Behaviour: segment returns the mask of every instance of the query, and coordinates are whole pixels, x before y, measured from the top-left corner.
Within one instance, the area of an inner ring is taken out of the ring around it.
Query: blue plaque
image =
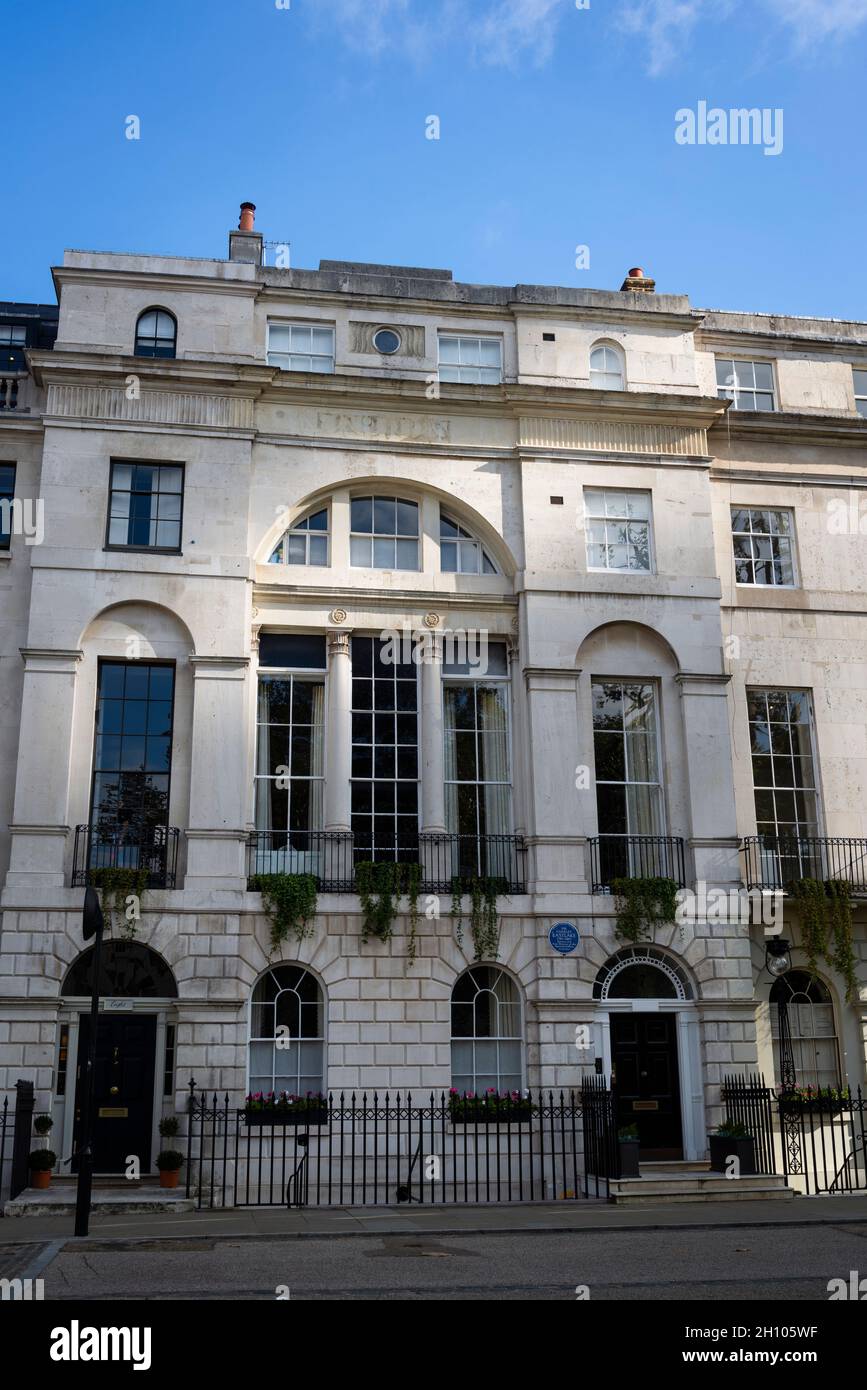
[[[558,922],[552,926],[549,932],[549,942],[552,948],[562,954],[567,954],[575,950],[579,943],[579,933],[577,929],[572,923],[564,922]]]

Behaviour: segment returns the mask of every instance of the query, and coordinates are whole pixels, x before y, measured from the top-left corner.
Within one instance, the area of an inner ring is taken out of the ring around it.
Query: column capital
[[[327,633],[327,647],[329,656],[344,656],[349,657],[351,652],[351,630],[347,629]]]

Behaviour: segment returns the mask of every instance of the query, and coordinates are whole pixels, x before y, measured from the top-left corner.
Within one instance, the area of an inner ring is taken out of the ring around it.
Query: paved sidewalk
[[[89,1240],[102,1242],[170,1240],[189,1241],[231,1238],[352,1236],[429,1233],[446,1234],[488,1233],[579,1232],[740,1227],[867,1224],[867,1197],[861,1196],[799,1198],[787,1203],[754,1201],[622,1207],[588,1199],[573,1202],[490,1205],[308,1208],[288,1211],[282,1208],[233,1209],[182,1214],[96,1215],[91,1218]],[[49,1216],[0,1220],[0,1245],[6,1247],[68,1238],[74,1244],[72,1217]]]

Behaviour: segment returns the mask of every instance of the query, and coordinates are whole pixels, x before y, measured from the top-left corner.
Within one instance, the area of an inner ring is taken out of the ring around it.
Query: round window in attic
[[[391,329],[381,328],[374,335],[373,342],[377,351],[385,355],[391,355],[397,352],[401,345],[401,339],[398,333]]]

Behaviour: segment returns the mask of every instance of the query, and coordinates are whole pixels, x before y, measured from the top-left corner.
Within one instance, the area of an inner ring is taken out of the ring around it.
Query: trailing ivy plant
[[[317,905],[317,881],[314,875],[306,874],[273,873],[255,876],[250,879],[249,886],[252,891],[261,891],[264,910],[270,921],[272,949],[278,949],[291,935],[299,943],[312,934]]]
[[[846,1002],[853,1002],[857,997],[850,889],[846,881],[835,879],[822,881],[803,877],[787,885],[792,898],[798,904],[801,922],[801,938],[809,972],[814,976],[818,974],[818,962],[821,957],[846,980]]]
[[[418,896],[421,883],[421,869],[418,863],[403,863],[362,861],[356,865],[355,881],[363,913],[362,940],[365,944],[372,935],[385,942],[391,938],[398,911],[398,901],[402,894],[407,894],[410,924],[407,953],[411,961],[415,959],[417,946]]]
[[[661,877],[640,877],[636,878],[619,878],[612,881],[611,890],[618,903],[614,933],[618,939],[636,943],[651,939],[653,928],[658,925],[674,922],[677,908],[677,884],[673,879]]]
[[[118,925],[122,937],[130,941],[137,935],[137,917],[128,918],[126,912],[128,897],[136,897],[140,909],[148,883],[148,869],[111,866],[106,866],[89,870],[89,883],[100,891],[102,906],[110,934]]]
[[[453,878],[451,914],[455,921],[455,934],[458,945],[463,946],[463,918],[462,895],[466,891],[470,897],[470,927],[476,960],[497,959],[499,951],[499,918],[497,908],[497,897],[508,891],[507,881],[501,877],[489,876],[473,877],[469,879]]]

